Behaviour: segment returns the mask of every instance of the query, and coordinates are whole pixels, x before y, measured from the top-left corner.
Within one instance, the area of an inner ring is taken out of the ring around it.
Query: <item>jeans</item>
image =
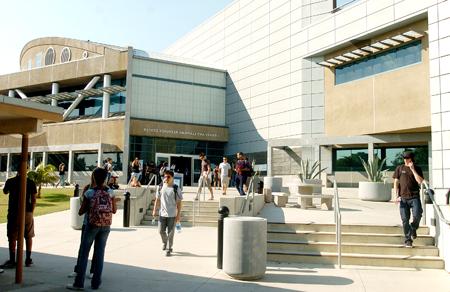
[[[110,226],[96,227],[91,225],[87,225],[85,231],[80,248],[80,256],[77,274],[76,278],[75,276],[74,286],[79,287],[84,287],[84,282],[85,276],[88,260],[89,253],[93,242],[95,241],[94,248],[94,257],[92,261],[93,275],[91,282],[91,287],[98,288],[101,284],[101,276],[103,268],[104,260],[104,256],[106,244],[110,231]]]
[[[173,245],[174,234],[176,221],[176,217],[164,217],[160,216],[159,219],[158,226],[158,230],[161,236],[164,246],[167,247],[167,243],[169,244],[168,246],[169,250],[171,250]],[[167,232],[166,234],[166,230],[167,228]]]
[[[61,174],[60,177],[60,181],[57,183],[60,184],[63,188],[65,185],[65,174]]]
[[[87,225],[83,223],[81,231],[81,236],[79,249],[78,253],[77,262],[76,266],[74,268],[74,272],[79,273],[79,269],[78,267],[80,266],[81,252],[83,240],[85,234]],[[92,275],[94,271],[93,268],[94,264],[94,260],[93,260],[91,266],[90,272]],[[94,245],[94,252],[93,259],[95,259],[96,257],[95,252],[96,250]]]
[[[237,174],[235,178],[236,187],[238,191],[241,196],[245,196],[246,195],[244,191],[243,187],[247,180],[247,176],[245,175],[241,175]]]
[[[400,212],[405,238],[405,242],[412,242],[412,235],[414,231],[418,229],[422,215],[423,210],[421,205],[420,198],[416,197],[415,198],[407,199],[402,198],[400,202]],[[411,208],[412,210],[413,221],[410,224]]]

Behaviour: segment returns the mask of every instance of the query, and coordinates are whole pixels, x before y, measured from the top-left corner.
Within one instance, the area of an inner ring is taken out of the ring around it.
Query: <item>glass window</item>
[[[74,165],[73,170],[76,171],[91,171],[95,169],[97,167],[98,153],[92,152],[90,153],[75,153],[74,156]]]
[[[58,166],[62,163],[63,163],[68,167],[69,154],[67,153],[49,153],[48,155],[48,159],[47,164],[50,164],[58,168]]]
[[[42,52],[40,52],[36,54],[35,57],[35,67],[41,67],[42,65]]]
[[[362,159],[367,161],[368,155],[368,149],[334,149],[333,154],[333,171],[363,171],[364,169],[361,160]]]
[[[7,169],[7,157],[6,155],[2,155],[1,157],[0,155],[0,170],[1,172],[5,172]]]
[[[372,75],[377,74],[413,64],[421,62],[421,50],[422,48],[421,41],[419,40],[398,48],[370,56],[361,60],[341,66],[335,67],[335,85],[367,77]]]
[[[338,8],[343,6],[352,2],[356,1],[358,0],[334,0],[334,7],[332,8]]]

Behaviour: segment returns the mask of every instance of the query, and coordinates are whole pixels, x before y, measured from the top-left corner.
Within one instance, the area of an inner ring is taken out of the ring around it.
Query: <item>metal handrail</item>
[[[434,194],[430,192],[429,195],[430,198],[432,202],[433,206],[437,213],[440,220],[444,222],[445,224],[450,225],[450,220],[447,220],[444,216],[440,207],[436,202],[434,196]],[[424,180],[423,180],[421,184],[421,195],[424,196],[424,192],[429,189],[428,183]],[[426,218],[426,206],[427,205],[423,204],[424,215],[423,218]],[[423,203],[425,203],[424,200]]]
[[[334,193],[334,202],[335,200],[334,213],[335,217],[334,218],[336,226],[336,243],[337,247],[338,263],[338,267],[341,268],[341,263],[342,249],[341,244],[342,240],[341,229],[341,220],[342,218],[340,208],[339,198],[337,184],[335,179],[333,183]]]
[[[254,198],[254,186],[253,188],[254,182],[254,177],[255,176],[251,177],[247,192],[244,202],[244,203],[241,208],[240,215],[243,215],[248,202],[249,207],[249,211],[252,211],[254,216],[254,210],[253,206]],[[251,199],[250,197],[251,195]]]

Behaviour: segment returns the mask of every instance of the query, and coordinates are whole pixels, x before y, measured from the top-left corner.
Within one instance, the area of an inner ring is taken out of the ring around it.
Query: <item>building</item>
[[[44,124],[42,133],[30,137],[29,158],[31,168],[43,161],[57,166],[63,162],[68,168],[68,180],[72,183],[83,183],[88,181],[92,169],[103,164],[104,159],[110,156],[113,160],[114,170],[120,175],[122,182],[126,182],[129,161],[137,157],[144,163],[167,161],[178,171],[185,174],[185,184],[190,185],[197,181],[200,171],[199,153],[204,152],[213,160],[220,161],[228,138],[228,130],[225,123],[225,70],[166,57],[162,55],[154,56],[139,50],[65,38],[49,37],[32,40],[23,47],[20,59],[20,72],[0,76],[0,95],[47,104],[64,108],[64,121]],[[14,136],[0,136],[0,171],[2,181],[18,170],[20,158],[20,139]]]
[[[400,154],[405,149],[415,150],[419,162],[441,199],[450,187],[450,70],[450,12],[449,1],[378,0],[268,0],[254,1],[236,0],[204,23],[165,50],[167,54],[196,59],[215,64],[227,69],[226,108],[226,124],[229,128],[229,139],[224,152],[229,155],[238,151],[243,151],[256,158],[256,163],[272,175],[294,175],[300,170],[294,158],[302,157],[320,161],[342,186],[353,185],[363,178],[362,167],[359,157],[366,159],[376,155],[387,158],[387,165],[391,170],[401,161]]]

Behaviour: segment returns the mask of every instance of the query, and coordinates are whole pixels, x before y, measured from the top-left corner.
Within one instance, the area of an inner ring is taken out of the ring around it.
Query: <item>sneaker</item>
[[[164,251],[167,249],[166,244],[163,244],[162,249]]]
[[[416,229],[412,228],[411,233],[411,235],[412,239],[416,239],[417,237],[417,233]]]
[[[199,199],[197,195],[194,199],[196,201],[200,200]]]
[[[29,266],[33,265],[33,262],[31,258],[25,260],[25,266],[27,267],[31,267]]]
[[[16,263],[12,261],[8,260],[4,263],[4,264],[0,266],[0,268],[7,269],[11,269],[16,267]]]
[[[172,249],[168,249],[166,252],[166,256],[169,257],[171,256]]]
[[[73,272],[69,274],[68,277],[69,278],[75,278],[77,276],[77,272]]]
[[[4,270],[2,269],[0,269],[0,274],[4,272]]]
[[[67,284],[66,287],[66,289],[76,291],[84,291],[84,288],[82,287],[78,287],[73,284]]]
[[[85,277],[89,278],[87,279],[92,279],[94,274],[92,273],[91,273]]]
[[[408,241],[405,243],[405,247],[410,248],[412,248],[413,247],[412,242],[413,241]]]

